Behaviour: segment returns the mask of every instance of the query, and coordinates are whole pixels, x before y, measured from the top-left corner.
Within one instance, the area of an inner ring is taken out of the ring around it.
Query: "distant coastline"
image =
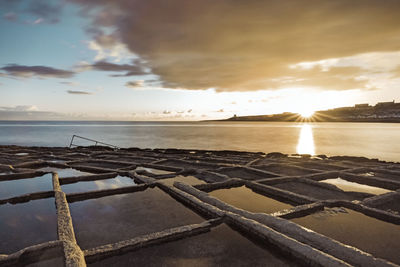
[[[245,116],[238,116],[234,115],[233,117],[227,119],[219,120],[217,121],[254,121],[299,122],[303,121],[314,122],[377,122],[396,123],[400,123],[400,103],[393,102],[382,102],[378,103],[374,106],[367,104],[357,104],[352,107],[344,107],[320,111],[316,111],[311,117],[302,117],[301,114],[288,112],[278,114]]]

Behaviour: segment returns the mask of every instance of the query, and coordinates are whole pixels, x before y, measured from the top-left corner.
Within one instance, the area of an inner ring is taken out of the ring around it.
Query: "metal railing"
[[[114,145],[108,144],[103,142],[88,138],[76,135],[73,135],[70,143],[69,148],[73,147],[77,147],[80,146],[73,143],[74,139],[77,138],[78,138],[93,142],[96,143],[93,145],[97,146],[99,144],[111,147],[115,149],[120,149],[119,147]]]

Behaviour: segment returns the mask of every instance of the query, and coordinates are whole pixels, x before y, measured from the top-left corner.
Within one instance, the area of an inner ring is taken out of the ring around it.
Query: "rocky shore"
[[[267,154],[259,152],[124,148],[116,150],[102,146],[77,148],[0,146],[0,223],[0,257],[0,266],[30,265],[43,266],[63,265],[70,266],[122,266],[146,263],[153,266],[201,265],[228,266],[242,265],[261,266],[272,264],[276,266],[397,266],[400,262],[400,164],[359,157],[334,156],[287,155],[275,152]],[[43,201],[48,201],[46,208]]]

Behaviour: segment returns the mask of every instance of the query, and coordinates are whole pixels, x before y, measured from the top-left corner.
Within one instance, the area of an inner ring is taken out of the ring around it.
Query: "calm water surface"
[[[124,147],[156,148],[223,149],[270,152],[298,153],[363,156],[371,158],[378,158],[383,160],[400,161],[400,124],[390,123],[302,123],[280,122],[59,122],[0,121],[0,144],[4,145],[8,144],[42,146],[68,146],[72,135],[79,135]],[[91,143],[79,143],[86,146]]]

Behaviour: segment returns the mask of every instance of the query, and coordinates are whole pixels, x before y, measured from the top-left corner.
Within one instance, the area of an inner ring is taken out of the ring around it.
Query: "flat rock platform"
[[[102,146],[66,148],[62,147],[36,147],[0,146],[0,266],[275,266],[400,266],[400,164],[361,157],[293,155],[260,152],[122,148],[117,150]]]

